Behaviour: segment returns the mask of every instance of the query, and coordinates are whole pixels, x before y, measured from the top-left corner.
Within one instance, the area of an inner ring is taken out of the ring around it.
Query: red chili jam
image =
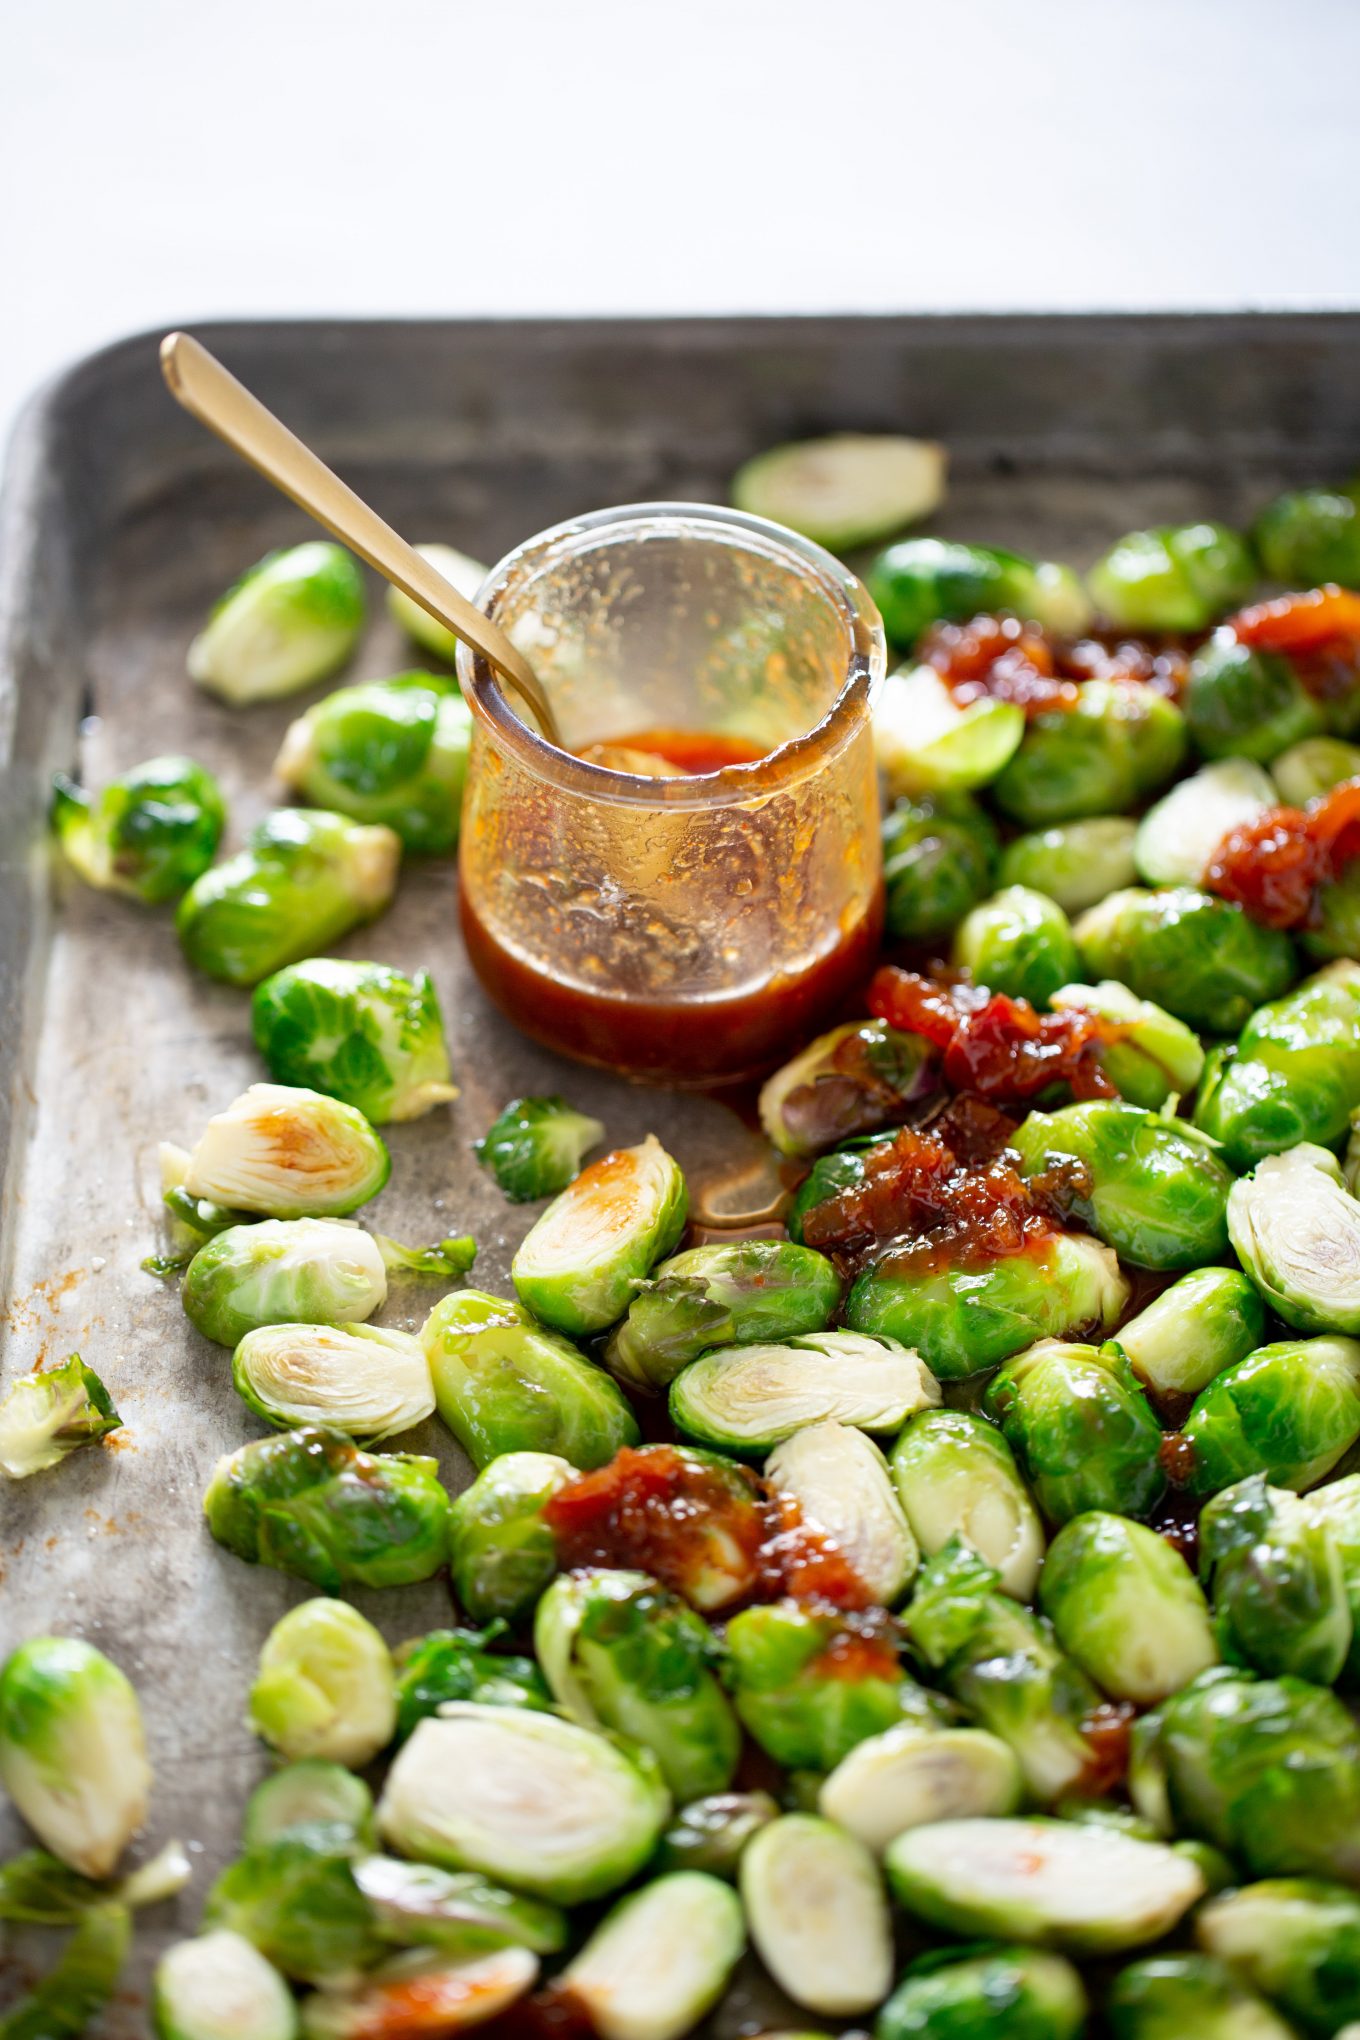
[[[1035,625],[1013,617],[981,615],[965,623],[942,623],[931,628],[922,638],[917,657],[938,671],[961,707],[986,697],[1019,706],[1028,718],[1053,710],[1069,710],[1078,704],[1080,684],[1093,678],[1133,680],[1175,698],[1183,685],[1187,668],[1186,654],[1178,647],[1162,649],[1134,640],[1092,637],[1074,641],[1058,640]]]
[[[1227,626],[1241,643],[1287,654],[1296,665],[1303,683],[1316,693],[1336,691],[1326,684],[1330,667],[1338,663],[1349,676],[1345,691],[1355,684],[1360,653],[1360,595],[1331,583],[1307,592],[1293,593],[1248,607],[1228,620]]]
[[[1104,1798],[1121,1784],[1127,1772],[1131,1730],[1136,1710],[1127,1702],[1107,1703],[1096,1707],[1081,1723],[1081,1733],[1092,1753],[1075,1789],[1083,1796]]]
[[[852,1683],[874,1678],[896,1683],[902,1677],[896,1642],[897,1629],[892,1617],[882,1607],[866,1607],[863,1611],[846,1613],[830,1634],[824,1648],[812,1661],[810,1668],[817,1676],[837,1678]]]
[[[804,1520],[798,1502],[791,1496],[772,1492],[767,1503],[767,1532],[760,1553],[759,1599],[776,1599],[785,1596],[824,1601],[846,1611],[871,1607],[873,1599],[861,1578],[835,1544]]]
[[[948,1085],[993,1101],[1025,1102],[1055,1082],[1066,1082],[1077,1099],[1115,1096],[1115,1089],[1102,1068],[1103,1050],[1123,1036],[1124,1029],[1095,1013],[1078,1010],[1041,1014],[1027,1002],[959,983],[946,987],[918,974],[889,966],[874,974],[866,997],[870,1012],[902,1030],[922,1035],[943,1051],[943,1074]]]
[[[1303,810],[1281,806],[1231,830],[1216,849],[1204,876],[1205,889],[1242,906],[1254,920],[1279,930],[1305,927],[1316,917],[1319,895],[1360,853],[1360,779],[1343,782]]]

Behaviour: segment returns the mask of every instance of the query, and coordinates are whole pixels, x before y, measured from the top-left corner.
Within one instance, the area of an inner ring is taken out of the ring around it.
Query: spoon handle
[[[165,382],[178,402],[280,490],[421,607],[482,655],[521,697],[550,741],[560,741],[555,719],[540,684],[529,663],[492,621],[469,602],[191,336],[176,331],[162,341],[160,355]]]

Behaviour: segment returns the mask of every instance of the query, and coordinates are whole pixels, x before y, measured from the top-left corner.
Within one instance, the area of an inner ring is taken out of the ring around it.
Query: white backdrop
[[[1360,302],[1358,0],[636,0],[53,0],[0,0],[0,276],[0,431],[31,386],[93,346],[137,328],[218,314],[1354,305]]]

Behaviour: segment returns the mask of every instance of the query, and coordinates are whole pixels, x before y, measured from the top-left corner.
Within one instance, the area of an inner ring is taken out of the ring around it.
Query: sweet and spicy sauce
[[[1189,664],[1180,646],[1157,647],[1137,640],[1091,637],[1070,641],[1057,638],[1034,624],[1011,616],[980,615],[967,622],[937,624],[923,636],[917,657],[939,673],[961,707],[986,697],[1020,706],[1027,718],[1076,707],[1082,682],[1097,678],[1135,681],[1174,698],[1182,689]]]
[[[767,754],[761,746],[741,737],[717,732],[658,727],[612,739],[602,748],[652,756],[686,776],[703,775],[734,766],[754,763]]]
[[[951,1088],[997,1102],[1024,1103],[1055,1082],[1066,1082],[1077,1099],[1115,1096],[1115,1088],[1101,1067],[1103,1051],[1122,1037],[1122,1028],[1097,1014],[1079,1009],[1041,1014],[1025,1000],[990,994],[966,983],[944,984],[889,965],[875,974],[866,996],[870,1012],[898,1029],[923,1036],[943,1051],[943,1076]]]
[[[1343,782],[1304,809],[1277,807],[1229,832],[1215,850],[1205,873],[1205,888],[1242,906],[1252,919],[1279,930],[1306,927],[1316,916],[1320,894],[1360,853],[1360,779]]]

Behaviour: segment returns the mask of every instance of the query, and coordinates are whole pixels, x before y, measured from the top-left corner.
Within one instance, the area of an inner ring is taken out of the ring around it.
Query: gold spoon
[[[387,579],[481,655],[527,704],[546,738],[560,745],[560,736],[550,704],[531,666],[502,631],[452,586],[192,337],[176,331],[162,341],[160,354],[163,376],[176,400],[266,478]]]

